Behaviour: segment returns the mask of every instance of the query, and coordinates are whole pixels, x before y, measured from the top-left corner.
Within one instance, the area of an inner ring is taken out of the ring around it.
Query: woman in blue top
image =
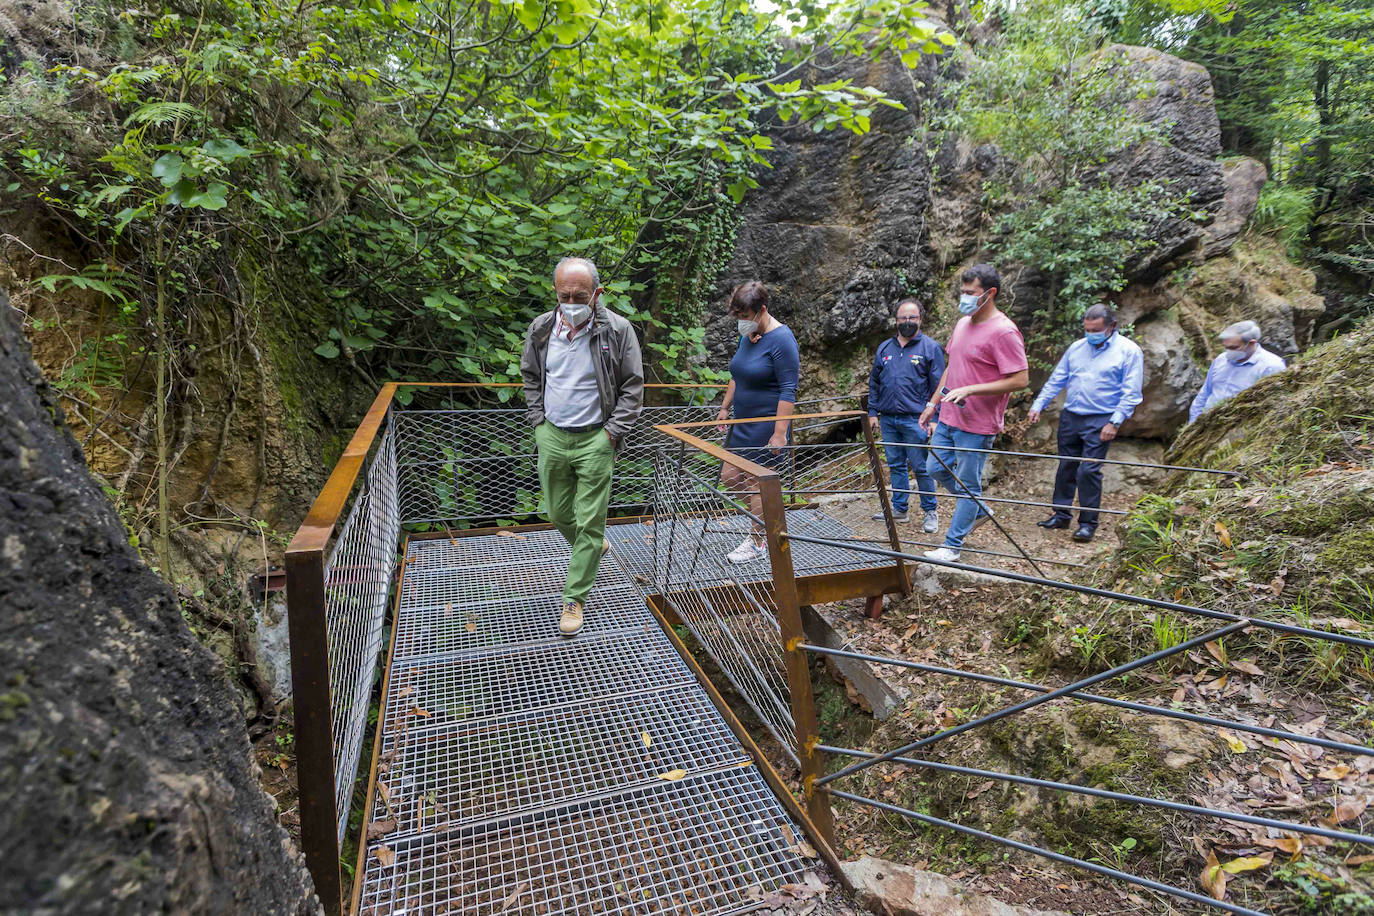
[[[791,330],[767,313],[768,292],[762,283],[753,279],[734,288],[728,309],[737,322],[740,337],[737,350],[730,363],[731,380],[727,386],[718,420],[728,420],[733,406],[735,419],[777,416],[777,421],[729,425],[725,447],[744,458],[767,467],[776,467],[782,460],[790,440],[790,417],[793,413],[800,368],[798,344]],[[763,514],[755,478],[728,464],[722,470],[722,483],[728,491],[751,491],[750,505],[755,517]],[[727,556],[732,563],[747,563],[767,556],[763,529],[755,522],[749,535]]]

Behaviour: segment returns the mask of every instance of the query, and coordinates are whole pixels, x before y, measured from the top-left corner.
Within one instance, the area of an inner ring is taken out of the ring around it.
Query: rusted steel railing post
[[[893,551],[902,553],[902,542],[896,526],[889,494],[878,456],[876,442],[870,423],[866,420],[862,424],[869,459],[870,467],[884,516],[889,539]],[[896,559],[899,581],[904,595],[909,596],[912,592],[911,582],[904,563],[901,559]]]
[[[340,857],[336,800],[324,575],[324,553],[323,549],[289,550],[286,555],[288,622],[292,675],[297,783],[303,852],[325,914],[342,913]]]
[[[820,739],[807,653],[799,647],[805,642],[790,544],[783,536],[786,526],[781,482],[776,472],[758,477],[766,539],[772,569],[774,594],[781,634],[798,758],[800,763],[803,791],[808,814],[826,843],[833,849],[835,843],[833,816],[829,801],[815,783],[824,775],[823,753],[818,750]]]

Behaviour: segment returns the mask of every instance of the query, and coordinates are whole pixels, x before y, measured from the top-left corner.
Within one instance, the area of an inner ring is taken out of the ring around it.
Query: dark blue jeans
[[[1053,499],[1056,517],[1069,520],[1076,490],[1080,509],[1078,518],[1079,524],[1094,527],[1098,525],[1099,514],[1093,510],[1100,507],[1102,488],[1102,465],[1095,461],[1060,460],[1056,474]],[[1110,443],[1101,441],[1100,430],[1112,419],[1110,414],[1082,415],[1065,411],[1061,414],[1056,445],[1060,455],[1088,458],[1106,458]]]
[[[880,429],[884,443],[902,443],[898,445],[886,444],[884,448],[889,469],[892,491],[892,509],[899,514],[907,513],[909,504],[909,494],[903,491],[911,489],[908,468],[913,472],[917,490],[922,492],[919,501],[923,510],[930,511],[937,509],[937,501],[933,493],[935,484],[927,472],[927,449],[917,447],[927,444],[928,436],[919,426],[918,415],[880,416]]]

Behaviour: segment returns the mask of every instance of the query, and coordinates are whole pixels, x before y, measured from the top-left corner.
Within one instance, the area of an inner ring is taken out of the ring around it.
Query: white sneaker
[[[939,527],[938,515],[937,510],[929,510],[924,512],[922,530],[926,533],[935,533]]]
[[[959,561],[960,555],[960,551],[954,550],[947,547],[941,547],[936,549],[925,551],[924,556],[932,560],[951,563]]]
[[[751,534],[743,540],[740,545],[726,556],[729,561],[736,564],[742,564],[752,562],[767,556],[768,552],[766,546],[756,543]]]

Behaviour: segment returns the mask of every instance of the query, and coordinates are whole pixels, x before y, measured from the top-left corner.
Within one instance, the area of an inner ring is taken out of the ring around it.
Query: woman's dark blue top
[[[735,385],[733,407],[735,419],[776,416],[780,402],[795,403],[800,367],[799,347],[795,337],[787,326],[780,325],[764,334],[756,344],[746,337],[740,337],[737,350],[729,364],[730,372]],[[773,434],[774,422],[732,425],[726,446],[732,449],[765,447]]]

